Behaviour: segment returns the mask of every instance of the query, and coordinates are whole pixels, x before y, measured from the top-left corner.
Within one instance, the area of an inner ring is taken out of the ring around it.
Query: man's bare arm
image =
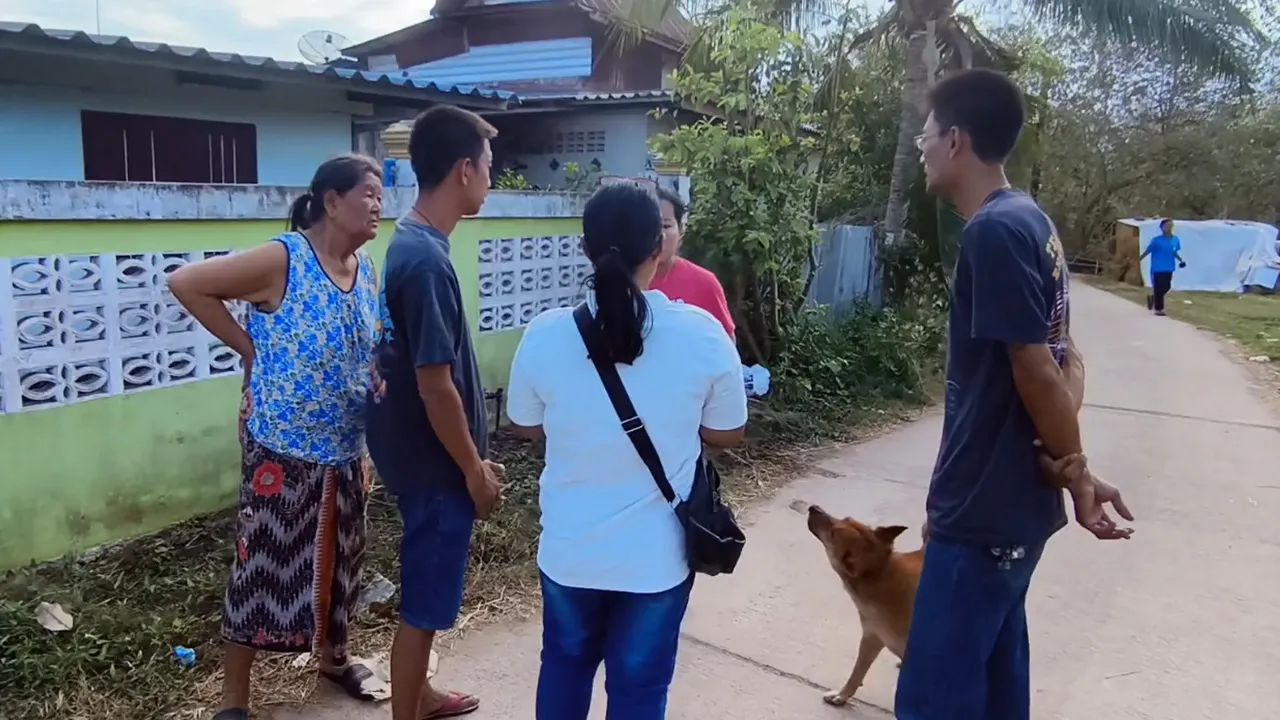
[[[473,441],[461,398],[453,381],[449,364],[419,367],[416,373],[418,387],[431,427],[448,453],[468,479],[483,475],[483,462]]]
[[[1037,439],[1036,445],[1039,449],[1039,462],[1044,480],[1055,487],[1068,488],[1078,477],[1083,467],[1083,458],[1067,456],[1065,461],[1059,462],[1045,450],[1043,442]],[[1084,396],[1085,370],[1082,356],[1073,341],[1069,339],[1066,365],[1063,369],[1063,375],[1077,414],[1082,407]]]
[[[1077,414],[1082,407],[1084,399],[1085,370],[1083,358],[1073,340],[1069,338],[1068,343],[1066,366],[1063,371],[1069,392],[1072,397]]]
[[[1077,413],[1083,398],[1083,376],[1079,379],[1080,395],[1073,395],[1066,376],[1054,358],[1048,346],[1043,344],[1009,346],[1009,351],[1016,390],[1033,422],[1038,435],[1049,455],[1056,458],[1082,454],[1082,448]]]

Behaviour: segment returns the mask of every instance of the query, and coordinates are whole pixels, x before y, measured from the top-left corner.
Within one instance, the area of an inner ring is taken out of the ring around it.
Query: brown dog
[[[856,606],[861,624],[862,634],[852,672],[843,687],[823,696],[828,704],[839,706],[846,704],[862,684],[869,669],[882,650],[886,647],[901,660],[904,654],[914,601],[922,567],[923,549],[907,553],[894,552],[893,541],[908,528],[903,526],[871,527],[851,518],[836,519],[815,504],[808,507],[808,528],[822,542],[831,565]]]

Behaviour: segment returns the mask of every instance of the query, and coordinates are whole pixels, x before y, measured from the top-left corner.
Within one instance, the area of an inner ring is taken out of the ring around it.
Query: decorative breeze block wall
[[[241,358],[200,326],[167,291],[166,274],[188,263],[231,252],[227,250],[125,254],[61,255],[0,259],[0,414],[62,406],[91,399],[162,388],[207,378],[241,374]],[[244,324],[247,307],[240,303],[232,305],[233,314]]]
[[[552,308],[577,305],[585,296],[585,281],[590,273],[590,263],[581,250],[581,235],[564,235],[480,240],[479,248],[479,332],[484,333],[502,332],[527,326],[539,313]]]

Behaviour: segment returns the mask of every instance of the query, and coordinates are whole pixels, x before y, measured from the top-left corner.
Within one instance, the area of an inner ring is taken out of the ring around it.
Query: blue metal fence
[[[821,240],[815,254],[818,268],[809,292],[808,303],[814,306],[827,306],[835,317],[848,316],[858,300],[865,299],[878,308],[882,302],[882,285],[877,256],[877,248],[872,227],[842,225],[821,227]]]

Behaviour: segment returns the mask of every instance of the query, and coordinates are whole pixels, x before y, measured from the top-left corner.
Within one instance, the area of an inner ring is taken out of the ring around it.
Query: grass
[[[1166,299],[1166,312],[1171,317],[1218,334],[1235,342],[1247,355],[1254,356],[1264,355],[1273,360],[1280,359],[1280,296],[1273,295],[1200,292],[1172,292]],[[1146,307],[1147,288],[1091,278],[1090,283]]]
[[[215,708],[221,683],[217,634],[227,570],[231,562],[234,514],[230,511],[203,517],[96,553],[0,574],[0,719],[29,720],[204,718]],[[720,456],[729,501],[738,507],[771,493],[806,465],[806,453],[817,445],[858,439],[912,418],[932,399],[926,391],[885,396],[867,393],[858,404],[820,412],[789,412],[754,401],[749,439],[744,447]],[[477,524],[466,593],[467,603],[455,634],[486,622],[530,615],[537,610],[538,594],[534,565],[537,533],[537,476],[541,466],[539,449],[499,433],[493,455],[506,465],[508,482],[505,504],[496,519]],[[292,656],[263,657],[254,668],[254,705],[303,703],[314,689],[314,664],[298,664]],[[400,529],[393,502],[376,491],[369,504],[369,544],[365,567],[365,581],[377,574],[396,580],[396,550]],[[353,653],[364,658],[387,650],[396,619],[393,605],[363,609],[352,631]],[[41,628],[33,614],[41,601],[60,604],[75,617],[74,630],[56,634]],[[182,669],[171,655],[178,644],[196,649],[196,666]]]

